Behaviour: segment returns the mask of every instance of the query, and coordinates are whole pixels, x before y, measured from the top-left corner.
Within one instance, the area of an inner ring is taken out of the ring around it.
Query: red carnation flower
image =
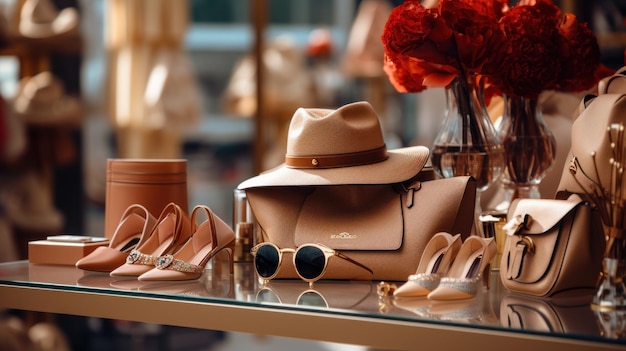
[[[556,25],[558,18],[552,16],[552,12],[544,11],[537,7],[531,6],[515,6],[505,13],[500,22],[506,37],[505,45],[507,53],[494,80],[496,84],[505,94],[519,96],[536,97],[544,90],[555,85],[559,74],[558,68],[560,63],[558,45],[559,39]]]

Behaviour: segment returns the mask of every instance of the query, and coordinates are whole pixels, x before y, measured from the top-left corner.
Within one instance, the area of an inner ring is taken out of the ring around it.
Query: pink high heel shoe
[[[427,244],[420,260],[416,273],[408,277],[408,281],[393,292],[394,297],[416,297],[425,296],[438,286],[440,278],[446,274],[450,266],[461,246],[460,234],[452,235],[443,231],[434,235]]]
[[[430,292],[427,296],[429,300],[457,300],[473,298],[476,294],[482,282],[489,289],[490,269],[490,263],[497,251],[496,243],[493,238],[483,238],[476,236],[470,236],[464,242],[459,251],[455,260],[449,270],[447,275],[441,279],[437,288]]]
[[[128,276],[133,276],[137,277],[154,268],[157,258],[166,254],[175,252],[183,245],[187,242],[191,235],[191,223],[189,217],[181,207],[174,203],[169,203],[163,210],[157,222],[146,241],[130,252],[125,263],[114,270],[109,274],[113,277]]]
[[[110,272],[125,263],[130,251],[135,248],[140,246],[146,241],[156,222],[156,218],[144,207],[138,204],[133,204],[125,210],[107,248],[103,246],[97,248],[88,255],[77,261],[76,267],[84,270],[104,272]]]
[[[198,212],[204,212],[207,218],[203,223],[198,226],[188,242],[175,253],[164,255],[158,258],[154,268],[138,277],[139,281],[166,281],[189,280],[198,279],[202,274],[208,261],[223,249],[227,250],[229,254],[230,273],[232,274],[234,269],[233,260],[233,253],[235,242],[235,235],[232,229],[216,215],[206,206],[196,206],[192,212],[191,219],[192,225],[195,225]]]

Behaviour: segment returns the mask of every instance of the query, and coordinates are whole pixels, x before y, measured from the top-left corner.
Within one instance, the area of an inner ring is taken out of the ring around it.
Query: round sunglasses
[[[264,279],[265,283],[274,278],[277,274],[281,266],[283,253],[293,253],[293,264],[299,277],[303,280],[308,282],[311,287],[314,282],[322,278],[328,266],[328,261],[330,257],[336,256],[360,267],[368,271],[373,276],[372,270],[358,262],[339,252],[320,244],[306,244],[294,249],[290,248],[280,249],[275,245],[269,242],[265,242],[255,246],[251,249],[251,253],[254,257],[255,270],[260,277]]]

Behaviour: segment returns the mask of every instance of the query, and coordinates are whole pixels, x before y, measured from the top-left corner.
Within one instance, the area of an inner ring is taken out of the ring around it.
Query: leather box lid
[[[186,182],[187,176],[187,161],[183,159],[109,159],[107,162],[107,169],[106,178],[107,182],[116,182],[139,183],[179,183]]]

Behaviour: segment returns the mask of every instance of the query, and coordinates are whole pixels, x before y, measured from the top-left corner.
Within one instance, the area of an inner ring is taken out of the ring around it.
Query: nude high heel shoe
[[[427,244],[420,260],[416,273],[408,277],[408,281],[393,292],[394,297],[414,297],[425,296],[438,286],[440,278],[446,274],[450,266],[461,246],[460,234],[452,235],[443,231],[434,235]]]
[[[91,253],[76,262],[76,267],[84,270],[104,272],[110,272],[125,263],[130,251],[138,246],[140,246],[146,241],[156,222],[156,218],[144,207],[138,204],[133,204],[126,209],[107,247],[102,246],[97,248]]]
[[[137,277],[146,272],[154,268],[158,257],[175,252],[183,245],[187,242],[191,235],[191,223],[189,217],[181,207],[174,203],[170,203],[165,207],[146,241],[135,249],[131,251],[126,260],[127,261],[109,274],[114,277],[125,276],[133,276]]]
[[[447,275],[441,279],[437,288],[430,292],[427,296],[429,300],[456,300],[473,298],[476,294],[482,282],[489,288],[490,270],[490,262],[495,256],[497,249],[494,238],[484,238],[477,236],[470,236],[464,242],[459,251],[455,260],[449,270]]]
[[[202,211],[206,215],[207,219],[196,228],[190,240],[174,254],[169,254],[158,257],[155,268],[139,276],[139,281],[173,281],[198,279],[202,274],[208,261],[223,249],[227,250],[229,254],[230,273],[233,274],[233,251],[235,243],[235,235],[232,229],[216,215],[206,206],[197,206],[193,209],[191,219],[192,225],[195,226],[197,213]]]

